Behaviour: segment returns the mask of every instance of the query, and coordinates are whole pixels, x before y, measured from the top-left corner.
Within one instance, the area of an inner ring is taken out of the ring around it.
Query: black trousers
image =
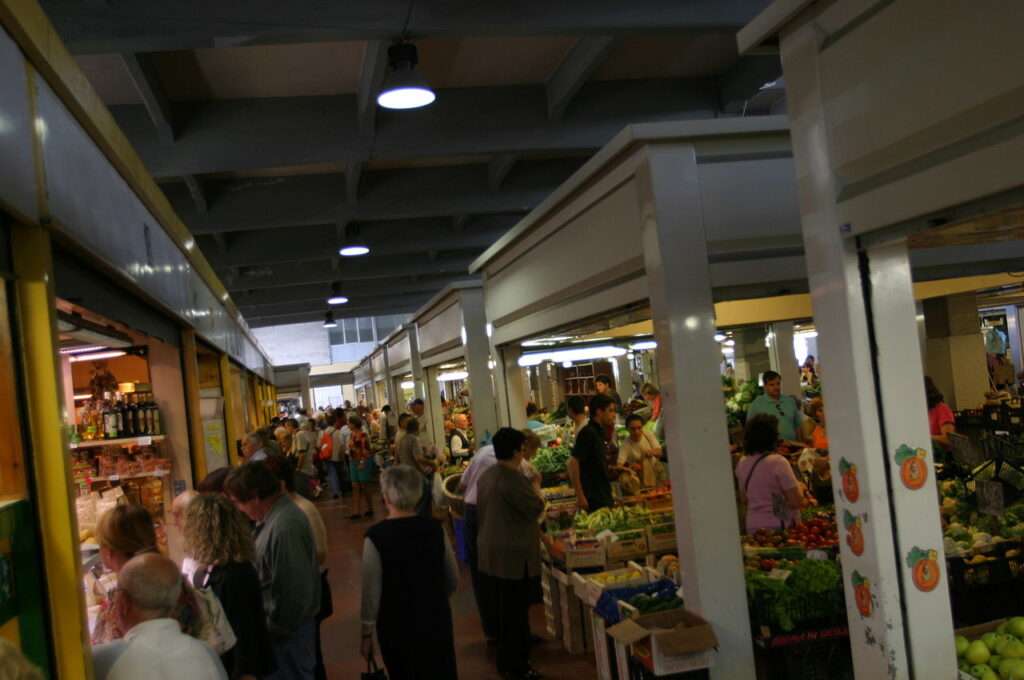
[[[489,576],[486,579],[492,582],[497,596],[498,620],[497,666],[500,673],[525,673],[529,667],[530,633],[528,607],[529,609],[529,581],[526,577],[519,579],[505,579]]]
[[[496,595],[491,579],[479,572],[477,543],[479,518],[477,506],[473,504],[467,504],[465,508],[464,525],[464,536],[467,548],[469,569],[474,593],[482,626],[486,637],[490,639],[498,639],[498,617]]]

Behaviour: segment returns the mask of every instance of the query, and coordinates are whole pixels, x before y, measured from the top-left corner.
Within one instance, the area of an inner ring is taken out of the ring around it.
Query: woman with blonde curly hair
[[[201,565],[196,571],[193,583],[196,588],[210,588],[218,598],[237,640],[234,647],[220,657],[231,680],[254,680],[270,673],[274,666],[259,580],[253,561],[254,547],[248,522],[226,497],[218,494],[201,494],[190,502],[185,513],[184,536],[191,556]]]

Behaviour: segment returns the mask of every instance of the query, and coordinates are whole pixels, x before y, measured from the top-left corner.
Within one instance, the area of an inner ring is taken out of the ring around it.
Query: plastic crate
[[[790,644],[767,646],[760,643],[755,647],[755,662],[760,680],[853,680],[854,676],[851,650],[848,634],[839,634],[843,629],[834,629],[838,632],[833,636],[827,631],[819,631],[825,634],[795,641]]]
[[[971,626],[987,622],[993,619],[1013,616],[1019,613],[1019,603],[1024,597],[1024,552],[1019,541],[1007,541],[995,545],[983,555],[992,559],[983,563],[973,564],[961,557],[947,557],[947,572],[954,623],[958,627]]]

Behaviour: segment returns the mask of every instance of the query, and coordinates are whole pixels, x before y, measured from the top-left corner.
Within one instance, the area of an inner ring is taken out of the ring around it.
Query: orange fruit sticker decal
[[[855,503],[859,498],[859,485],[856,466],[848,462],[845,458],[841,458],[839,465],[841,476],[843,493],[849,503]]]
[[[862,518],[851,514],[848,510],[844,510],[844,526],[847,532],[846,542],[854,555],[859,556],[863,554],[865,546],[865,541],[862,529]]]
[[[896,464],[900,465],[900,478],[905,487],[911,490],[917,490],[923,487],[928,477],[928,468],[926,460],[927,452],[920,448],[914,449],[906,445],[901,445],[895,453]]]
[[[937,550],[925,550],[916,546],[907,554],[907,565],[912,571],[912,580],[915,586],[922,592],[930,592],[936,588],[940,579]]]
[[[855,603],[858,611],[862,617],[870,617],[872,612],[872,599],[870,586],[870,582],[855,570],[852,574],[852,582],[855,598]]]

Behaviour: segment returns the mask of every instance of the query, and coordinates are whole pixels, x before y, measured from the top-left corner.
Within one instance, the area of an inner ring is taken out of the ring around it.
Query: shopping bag
[[[385,670],[378,667],[377,663],[374,656],[370,656],[368,659],[368,671],[361,674],[361,680],[388,680]]]

